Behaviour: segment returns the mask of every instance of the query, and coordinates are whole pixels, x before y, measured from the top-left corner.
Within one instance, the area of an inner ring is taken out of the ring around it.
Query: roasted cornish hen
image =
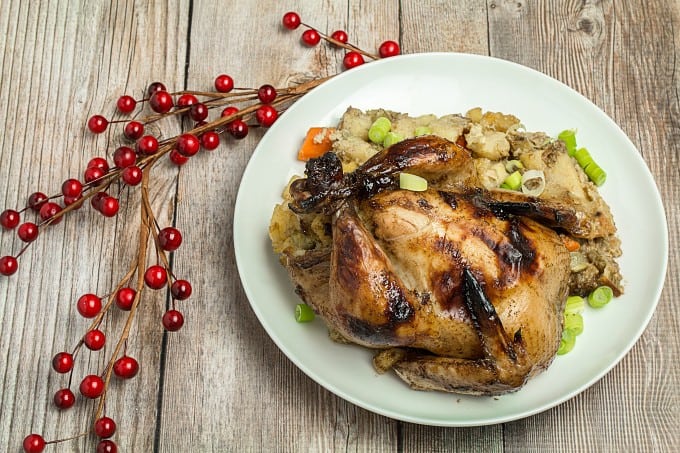
[[[328,218],[331,240],[328,245],[303,252],[283,250],[281,259],[296,286],[297,294],[324,319],[335,338],[380,350],[373,361],[379,371],[393,370],[414,388],[474,394],[500,394],[519,389],[529,378],[549,365],[555,355],[561,338],[564,303],[568,294],[570,255],[555,229],[588,235],[593,226],[586,217],[559,202],[482,188],[475,174],[470,151],[442,137],[426,136],[403,141],[375,155],[352,172],[344,173],[339,159],[332,152],[307,163],[306,176],[290,184],[291,209],[304,225],[306,216],[319,212]],[[397,174],[405,171],[425,177],[431,183],[424,193],[399,189]]]

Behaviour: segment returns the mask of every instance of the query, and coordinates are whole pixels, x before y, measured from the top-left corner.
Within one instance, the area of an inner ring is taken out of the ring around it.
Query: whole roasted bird
[[[589,219],[557,200],[545,200],[506,191],[486,191],[478,183],[470,152],[464,147],[435,135],[405,140],[373,156],[356,170],[345,175],[338,157],[332,152],[308,162],[305,177],[290,184],[291,210],[301,217],[321,212],[330,218],[331,246],[302,253],[284,251],[281,258],[296,286],[297,294],[322,317],[336,338],[380,350],[373,361],[379,371],[393,370],[413,388],[475,394],[499,394],[517,390],[532,376],[549,366],[559,346],[570,273],[568,252],[555,228],[586,237],[594,227]],[[398,176],[401,171],[419,175],[430,181],[424,193],[399,189]]]

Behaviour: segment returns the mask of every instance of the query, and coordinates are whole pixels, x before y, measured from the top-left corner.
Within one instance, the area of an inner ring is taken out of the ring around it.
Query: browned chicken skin
[[[376,155],[351,174],[343,174],[338,159],[331,153],[308,164],[306,179],[300,179],[291,186],[293,212],[332,212],[332,248],[284,256],[284,263],[296,285],[298,294],[320,314],[331,329],[352,343],[383,350],[375,359],[386,364],[414,388],[477,394],[498,394],[519,389],[531,376],[548,366],[558,349],[562,327],[562,313],[569,281],[569,254],[556,232],[540,223],[568,229],[577,222],[574,212],[530,197],[509,201],[477,188],[469,173],[470,156],[466,149],[441,138],[430,136],[407,140]],[[401,170],[422,175],[432,183],[426,192],[415,192],[397,189],[396,177]]]

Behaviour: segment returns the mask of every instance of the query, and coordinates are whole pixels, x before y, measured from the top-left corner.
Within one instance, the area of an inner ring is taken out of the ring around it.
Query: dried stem
[[[153,220],[153,214],[150,209],[149,196],[149,177],[150,171],[153,165],[149,165],[143,172],[141,187],[141,194],[143,202],[140,207],[141,221],[139,235],[139,241],[136,264],[137,274],[137,292],[122,332],[115,349],[105,369],[104,384],[104,392],[100,398],[97,410],[95,416],[95,420],[101,417],[106,399],[106,395],[109,385],[113,368],[113,364],[117,358],[121,349],[128,339],[133,320],[141,299],[142,291],[144,287],[144,272],[141,272],[145,267],[148,245],[149,235],[152,228]]]

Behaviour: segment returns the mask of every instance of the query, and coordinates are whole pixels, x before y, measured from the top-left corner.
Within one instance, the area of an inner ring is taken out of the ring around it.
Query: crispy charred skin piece
[[[548,366],[556,353],[562,328],[562,313],[569,276],[569,255],[557,233],[529,217],[555,224],[569,218],[566,214],[544,209],[528,200],[515,204],[506,200],[497,201],[491,193],[463,187],[456,187],[462,180],[439,180],[447,190],[430,189],[419,193],[396,189],[393,176],[400,171],[430,173],[431,181],[450,164],[466,166],[469,159],[457,145],[438,138],[431,153],[427,152],[428,137],[413,142],[406,141],[375,156],[353,174],[344,176],[336,156],[308,163],[307,178],[291,186],[294,201],[290,206],[297,212],[333,212],[331,249],[283,257],[299,295],[321,315],[330,328],[351,342],[386,351],[401,350],[390,363],[397,374],[414,388],[476,394],[498,394],[517,390],[533,375]]]

